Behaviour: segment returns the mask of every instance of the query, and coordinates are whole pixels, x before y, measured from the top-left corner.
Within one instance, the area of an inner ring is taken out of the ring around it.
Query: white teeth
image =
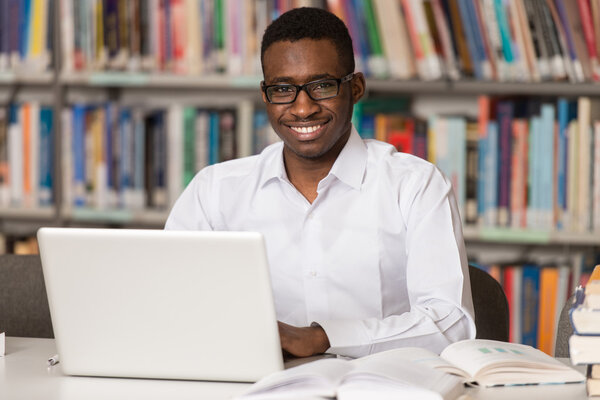
[[[303,127],[292,127],[290,128],[299,133],[305,134],[312,133],[317,130],[322,126],[318,125],[317,126]]]

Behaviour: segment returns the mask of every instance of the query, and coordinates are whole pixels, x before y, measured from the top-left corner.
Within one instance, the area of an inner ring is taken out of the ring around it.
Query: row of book
[[[62,205],[69,207],[88,207],[100,209],[134,209],[150,208],[167,210],[196,173],[205,166],[240,156],[238,146],[238,109],[203,109],[175,104],[167,109],[121,106],[116,103],[90,104],[75,104],[64,109],[61,114],[60,159],[55,163],[56,140],[53,108],[34,102],[25,102],[0,108],[0,207],[36,208],[54,205],[57,176],[56,172],[60,174],[62,193]],[[265,147],[279,139],[271,127],[264,110],[255,110],[250,116],[253,122],[249,124],[251,131],[242,134],[252,136],[250,148],[244,151],[249,154],[258,153]]]
[[[573,232],[600,231],[600,103],[587,97],[573,99],[561,98],[550,100],[539,98],[495,98],[482,95],[479,99],[478,121],[463,115],[432,115],[425,120],[410,115],[410,107],[398,100],[397,110],[379,111],[379,107],[359,106],[354,117],[361,135],[392,143],[401,151],[415,154],[436,164],[452,182],[465,223],[488,227],[507,227],[519,229],[554,230]]]
[[[513,264],[480,266],[496,279],[502,286],[506,295],[509,308],[509,341],[515,343],[522,343],[539,349],[553,356],[556,339],[556,331],[561,311],[571,291],[573,276],[571,267],[565,266],[541,266],[535,263],[515,263]]]
[[[575,365],[587,365],[587,377],[586,384],[589,397],[600,396],[600,264],[595,268],[585,286],[579,286],[576,291],[573,305],[569,311],[569,315],[573,329],[573,334],[569,339],[569,349],[571,361]]]
[[[72,207],[81,207],[99,209],[125,209],[132,210],[147,209],[168,210],[197,172],[205,166],[239,157],[239,117],[235,109],[208,109],[191,106],[173,105],[166,109],[149,109],[142,107],[126,107],[110,102],[103,104],[75,104],[62,112],[62,150],[61,167],[63,182],[63,204]],[[276,136],[271,129],[265,111],[254,111],[252,131],[243,135],[253,135],[253,152],[258,152],[275,140]]]
[[[580,0],[423,0],[419,1],[403,0],[352,1],[328,0],[326,5],[347,23],[355,44],[355,53],[361,61],[359,65],[373,76],[407,79],[418,78],[423,80],[473,78],[480,80],[517,81],[568,80],[575,82],[599,80],[598,57],[600,50],[600,6],[596,1]]]
[[[256,75],[261,74],[259,52],[262,35],[268,24],[281,13],[298,6],[323,6],[323,1],[308,0],[280,1],[269,0],[247,1],[221,0],[60,0],[62,59],[65,72],[76,71],[115,70],[161,72],[188,75],[223,73],[234,75]]]
[[[546,0],[378,0],[260,0],[256,1],[210,0],[60,0],[62,57],[65,70],[140,70],[186,74],[227,73],[233,75],[260,75],[259,46],[265,28],[277,16],[293,7],[312,6],[327,8],[346,22],[353,40],[358,69],[373,77],[405,79],[419,78],[423,80],[473,78],[482,80],[515,81],[568,80],[575,82],[600,80],[598,57],[600,50],[600,6],[594,1]]]
[[[47,206],[53,203],[54,171],[53,155],[54,147],[54,113],[52,107],[42,106],[34,101],[8,107],[0,107],[0,205],[4,207],[9,206],[19,206],[33,208]]]
[[[51,65],[52,61],[54,14],[54,0],[0,0],[0,71],[38,72],[47,70]]]
[[[166,109],[149,110],[139,107],[120,107],[116,103],[96,104],[76,104],[64,110],[62,116],[63,131],[62,144],[63,204],[75,207],[88,207],[100,209],[122,208],[131,210],[148,208],[168,209],[197,172],[204,166],[236,157],[236,121],[235,110],[228,109],[210,110],[174,105]]]
[[[120,70],[162,72],[189,75],[224,73],[235,75],[260,75],[259,47],[264,30],[274,18],[294,7],[311,6],[327,8],[345,21],[353,38],[357,68],[372,77],[422,80],[474,78],[481,80],[519,81],[567,80],[576,82],[600,80],[600,6],[596,1],[544,0],[425,0],[418,1],[402,0],[260,0],[256,1],[204,0],[0,0],[0,70],[27,67],[37,71],[46,69],[51,64],[53,17],[55,11],[60,13],[61,56],[64,71]]]

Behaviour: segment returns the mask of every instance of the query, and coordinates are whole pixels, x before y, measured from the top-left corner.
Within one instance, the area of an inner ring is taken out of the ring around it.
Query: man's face
[[[268,117],[272,126],[285,145],[284,151],[290,151],[296,156],[303,159],[326,159],[337,156],[345,144],[351,132],[351,119],[353,106],[364,94],[364,77],[358,72],[351,81],[340,84],[338,97],[318,101],[312,100],[304,90],[299,92],[295,101],[290,104],[270,104],[263,92],[263,100],[266,104]],[[303,39],[295,42],[285,41],[274,42],[266,51],[263,57],[264,85],[285,84],[302,85],[309,82],[329,78],[340,78],[352,71],[345,71],[341,64],[335,47],[329,39],[318,40]]]

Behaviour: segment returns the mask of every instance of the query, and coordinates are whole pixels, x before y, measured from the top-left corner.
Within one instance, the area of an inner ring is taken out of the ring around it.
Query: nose
[[[311,99],[305,90],[301,90],[298,94],[296,99],[291,108],[291,113],[300,119],[306,119],[312,115],[318,112],[320,108],[319,103]]]

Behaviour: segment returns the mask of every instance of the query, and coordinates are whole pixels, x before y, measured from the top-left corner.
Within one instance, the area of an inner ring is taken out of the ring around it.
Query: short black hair
[[[316,40],[325,39],[329,39],[334,45],[346,74],[354,72],[355,66],[354,54],[352,45],[352,41],[347,28],[343,21],[331,12],[320,8],[306,7],[302,7],[293,9],[283,14],[268,26],[263,36],[261,46],[261,65],[263,64],[265,51],[275,42],[284,41],[289,41],[293,42],[303,39],[312,39]]]

